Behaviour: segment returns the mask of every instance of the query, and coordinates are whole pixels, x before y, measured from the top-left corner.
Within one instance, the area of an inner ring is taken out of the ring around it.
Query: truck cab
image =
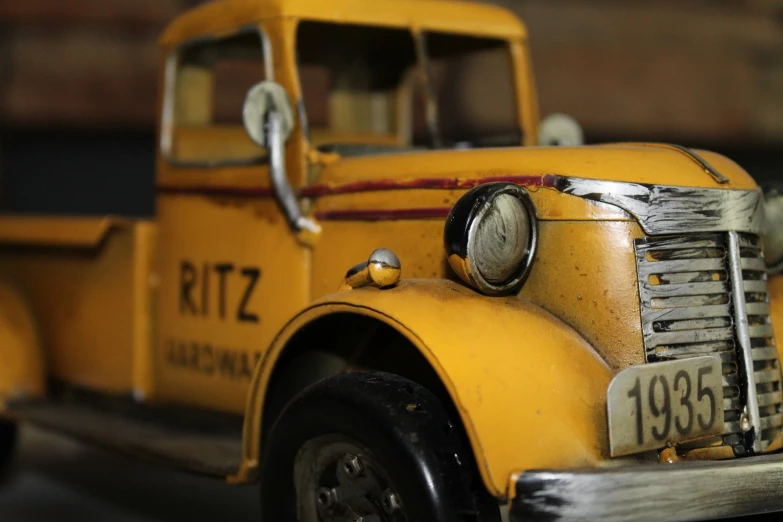
[[[486,34],[476,30],[468,6],[452,6],[437,16],[424,5],[381,9],[352,2],[339,9],[303,2],[224,3],[197,10],[174,22],[162,36],[165,56],[156,217],[161,273],[158,342],[174,351],[197,344],[238,354],[244,378],[226,379],[188,373],[170,365],[160,375],[159,394],[182,397],[201,406],[227,408],[242,413],[250,372],[257,357],[291,317],[316,298],[333,293],[346,269],[365,259],[374,248],[387,247],[402,255],[403,237],[423,224],[404,213],[448,212],[444,196],[414,205],[373,189],[373,185],[430,177],[383,164],[418,150],[451,149],[472,139],[500,139],[513,146],[535,141],[534,97],[525,60],[526,52],[522,24],[502,10],[478,8]],[[280,148],[280,162],[273,166],[270,147],[254,143],[243,125],[243,106],[248,90],[259,82],[276,82],[285,98],[287,138]],[[472,90],[465,117],[441,110],[455,95],[454,83]],[[440,240],[430,245],[432,262],[406,265],[407,276],[432,277],[443,269],[434,259]],[[487,67],[500,70],[495,81],[459,79]],[[443,235],[435,215],[425,220],[433,238]],[[367,229],[357,243],[355,226]],[[493,102],[499,96],[505,103],[499,108]],[[253,356],[244,364],[245,352]],[[434,55],[432,64],[423,57]],[[498,115],[482,114],[493,109]]]
[[[783,197],[763,193],[745,171],[723,155],[666,144],[634,143],[568,147],[574,132],[541,133],[526,31],[520,20],[501,8],[440,0],[335,0],[219,0],[194,9],[172,22],[161,38],[160,118],[154,219],[9,216],[0,218],[0,386],[0,464],[11,450],[16,422],[33,422],[92,442],[235,483],[260,483],[264,520],[372,520],[495,521],[508,509],[513,519],[631,519],[639,515],[686,520],[749,513],[778,506],[762,486],[783,478],[783,399],[776,329],[783,328],[781,260],[780,240]],[[644,501],[646,488],[661,488],[669,502],[662,509]],[[726,482],[751,480],[758,488],[726,488]],[[689,490],[695,480],[702,501],[693,502]],[[540,134],[560,146],[537,146]]]

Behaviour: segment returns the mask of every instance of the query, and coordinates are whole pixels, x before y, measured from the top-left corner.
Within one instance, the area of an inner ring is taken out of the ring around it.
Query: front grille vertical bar
[[[736,331],[745,369],[746,401],[747,414],[751,425],[754,429],[753,448],[754,452],[761,452],[761,434],[762,430],[760,418],[754,370],[754,364],[746,306],[742,268],[739,236],[738,232],[728,232],[728,249],[727,253]]]

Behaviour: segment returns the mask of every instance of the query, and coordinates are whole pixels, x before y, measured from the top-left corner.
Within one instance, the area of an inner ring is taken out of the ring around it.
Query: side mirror
[[[259,146],[267,148],[269,152],[270,180],[277,202],[283,211],[290,226],[305,243],[312,243],[320,231],[320,226],[312,219],[306,216],[299,204],[296,194],[288,178],[285,161],[285,143],[291,135],[295,123],[293,110],[286,91],[281,85],[271,81],[264,81],[250,88],[246,96],[243,108],[243,120],[245,129],[251,140]]]
[[[584,144],[583,130],[577,121],[570,116],[563,114],[551,114],[542,120],[539,128],[538,145],[543,146],[579,146]]]
[[[243,121],[246,132],[254,143],[260,146],[271,149],[273,145],[272,126],[268,124],[270,112],[276,112],[279,123],[279,137],[282,143],[286,142],[290,136],[294,126],[294,119],[293,110],[286,91],[281,85],[272,81],[263,81],[250,88],[246,96],[243,107]]]

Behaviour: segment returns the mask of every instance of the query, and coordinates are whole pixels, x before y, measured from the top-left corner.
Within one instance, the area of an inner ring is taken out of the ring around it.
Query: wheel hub
[[[294,467],[299,519],[304,522],[406,522],[402,501],[385,470],[372,454],[355,443],[342,440],[329,440],[323,437],[307,443],[300,451]]]

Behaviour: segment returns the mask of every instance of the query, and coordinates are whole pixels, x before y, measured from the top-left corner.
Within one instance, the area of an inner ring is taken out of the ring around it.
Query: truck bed
[[[133,226],[134,221],[109,216],[93,217],[28,216],[0,216],[0,246],[18,245],[54,247],[91,248],[97,246],[113,227]]]
[[[111,217],[1,216],[0,221],[0,277],[18,289],[27,302],[39,331],[45,362],[49,370],[49,377],[84,388],[122,395],[147,396],[150,387],[151,325],[152,265],[156,227],[153,222]]]

